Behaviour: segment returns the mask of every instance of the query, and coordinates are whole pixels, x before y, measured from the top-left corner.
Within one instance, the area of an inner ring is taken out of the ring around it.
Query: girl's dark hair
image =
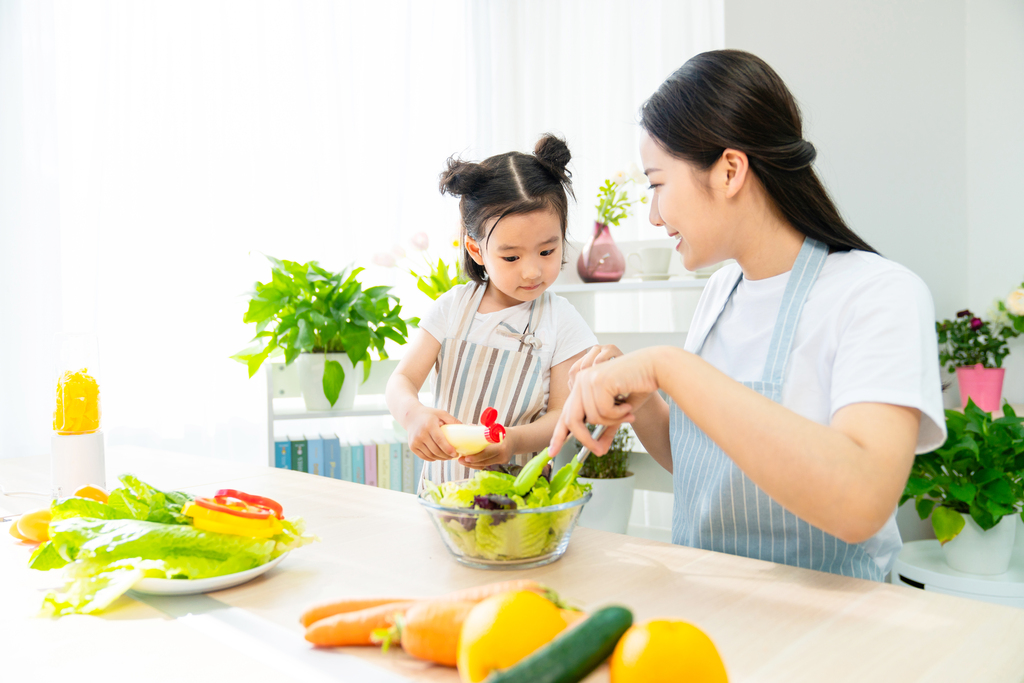
[[[461,264],[462,272],[475,282],[482,283],[486,282],[486,270],[470,257],[464,241],[467,236],[483,246],[501,219],[508,215],[523,214],[544,209],[553,210],[560,218],[564,254],[567,225],[568,200],[567,193],[572,196],[571,174],[566,167],[572,156],[564,140],[549,134],[537,141],[533,155],[511,152],[493,156],[479,163],[467,162],[451,156],[447,161],[447,169],[440,174],[439,187],[441,193],[460,197],[460,208],[462,219],[462,247]],[[491,218],[497,218],[485,236],[483,227]]]
[[[745,152],[752,170],[783,217],[803,234],[826,244],[834,251],[861,250],[878,253],[846,225],[811,165],[817,155],[814,146],[802,137],[801,116],[796,101],[777,73],[761,59],[749,53],[736,50],[719,50],[702,53],[692,58],[668,78],[640,108],[640,124],[669,154],[689,162],[702,170],[708,170],[728,148]]]

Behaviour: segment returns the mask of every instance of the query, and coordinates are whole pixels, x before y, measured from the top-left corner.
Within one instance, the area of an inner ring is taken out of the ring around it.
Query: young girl
[[[658,347],[623,355],[613,345],[592,349],[574,369],[573,385],[550,447],[559,447],[569,431],[597,453],[606,451],[614,428],[595,444],[582,421],[612,424],[629,421],[649,453],[674,475],[673,542],[860,578],[883,580],[902,546],[894,515],[915,455],[943,444],[945,433],[932,300],[926,285],[906,268],[885,259],[847,227],[812,169],[815,147],[803,139],[798,105],[778,75],[758,57],[727,49],[697,55],[671,76],[641,108],[641,157],[654,192],[650,220],[676,239],[686,267],[692,271],[732,257],[738,262],[719,270],[706,285],[683,347]],[[615,404],[618,395],[630,396],[624,405]]]
[[[385,396],[391,413],[408,431],[410,448],[426,462],[422,477],[436,483],[470,477],[472,470],[513,461],[522,465],[548,442],[568,390],[568,370],[597,340],[570,302],[547,291],[560,273],[567,223],[570,154],[564,140],[547,135],[538,142],[533,155],[514,152],[493,156],[478,164],[450,159],[440,178],[440,192],[461,197],[462,235],[462,270],[472,281],[442,294],[422,321],[405,354],[388,383]],[[482,411],[491,405],[507,430],[504,440],[475,455],[460,457],[439,428],[446,423],[479,423]],[[417,394],[433,366],[436,370],[433,407],[422,405]]]

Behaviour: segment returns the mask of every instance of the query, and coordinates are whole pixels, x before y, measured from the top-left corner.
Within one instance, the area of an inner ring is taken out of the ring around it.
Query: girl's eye
[[[515,261],[519,259],[519,257],[517,256],[511,256],[507,257],[503,257],[503,260],[510,263]]]
[[[546,250],[541,252],[542,257],[543,256],[548,256],[554,253],[555,249],[549,249],[551,250]]]

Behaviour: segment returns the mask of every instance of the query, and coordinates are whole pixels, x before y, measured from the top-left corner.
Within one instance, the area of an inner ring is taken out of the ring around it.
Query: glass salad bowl
[[[587,491],[580,497],[569,502],[544,507],[494,510],[443,506],[436,503],[428,491],[419,493],[418,500],[430,516],[445,545],[458,562],[478,569],[523,569],[541,566],[556,561],[566,551],[570,537],[583,507],[591,498],[591,492]]]

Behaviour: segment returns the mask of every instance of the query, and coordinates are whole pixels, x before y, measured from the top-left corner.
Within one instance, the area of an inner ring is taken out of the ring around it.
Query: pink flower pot
[[[999,410],[1001,406],[1002,390],[1005,368],[986,368],[979,364],[968,367],[957,367],[956,371],[962,406],[966,407],[969,399],[973,399],[974,403],[984,411],[991,412]]]
[[[621,279],[625,271],[625,258],[616,245],[610,234],[608,225],[595,222],[593,237],[582,247],[577,263],[577,271],[581,279],[586,283],[605,282],[616,282]]]

